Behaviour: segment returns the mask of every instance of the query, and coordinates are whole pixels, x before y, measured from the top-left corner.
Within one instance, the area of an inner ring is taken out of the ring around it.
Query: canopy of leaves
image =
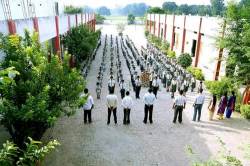
[[[192,63],[192,59],[190,55],[188,53],[184,53],[180,55],[177,60],[180,65],[184,68],[185,68],[189,67]]]
[[[162,6],[162,8],[166,10],[166,11],[173,12],[177,9],[178,5],[174,2],[164,2]]]
[[[133,24],[135,20],[135,16],[132,14],[128,14],[127,19],[129,24]]]
[[[65,8],[63,12],[67,14],[73,14],[82,13],[83,12],[83,8],[81,7],[77,7],[70,5],[66,6],[65,7]]]
[[[32,36],[26,29],[24,39],[17,34],[9,36],[4,36],[0,33],[0,51],[5,52],[5,58],[1,65],[2,70],[13,66],[19,73],[14,79],[15,84],[5,84],[6,88],[2,88],[1,92],[3,99],[3,103],[0,107],[0,114],[3,116],[1,121],[8,130],[15,144],[21,147],[24,141],[26,141],[28,136],[39,140],[46,129],[54,125],[57,120],[61,115],[62,111],[66,115],[70,116],[75,114],[80,102],[79,96],[85,87],[86,83],[75,68],[71,69],[69,66],[69,55],[65,54],[64,59],[60,61],[57,55],[51,55],[49,46],[46,41],[44,49],[38,41],[38,34],[34,31]],[[50,62],[47,60],[50,56]]]
[[[98,40],[98,32],[94,32],[92,28],[91,30],[89,25],[86,26],[81,24],[76,27],[74,27],[71,29],[71,33],[67,34],[61,35],[61,43],[68,49],[68,53],[69,53],[74,56],[74,66],[78,68],[80,64],[83,60],[85,60],[91,55],[95,48]]]
[[[96,13],[95,16],[95,23],[98,24],[103,24],[103,23],[105,19],[105,17],[100,15],[100,13]]]
[[[118,33],[122,33],[125,29],[125,24],[121,23],[117,23],[119,24],[116,24],[116,28],[118,32]]]
[[[165,10],[160,8],[161,7],[154,7],[149,9],[148,8],[147,13],[152,14],[164,14],[167,12]]]
[[[110,8],[109,10],[106,6],[102,6],[98,9],[98,13],[100,13],[102,15],[106,15],[107,16],[111,15]]]
[[[221,15],[224,10],[226,9],[224,4],[224,0],[210,0],[210,2],[212,6],[212,14],[215,15]]]

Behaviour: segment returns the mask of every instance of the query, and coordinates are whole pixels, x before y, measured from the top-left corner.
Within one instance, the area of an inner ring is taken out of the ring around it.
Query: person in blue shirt
[[[153,123],[152,117],[153,111],[153,106],[156,100],[156,98],[154,94],[152,93],[153,91],[150,87],[148,90],[148,93],[145,94],[143,98],[143,102],[145,105],[144,110],[145,114],[143,122],[146,124],[147,123],[148,115],[149,113],[149,122],[152,123]]]

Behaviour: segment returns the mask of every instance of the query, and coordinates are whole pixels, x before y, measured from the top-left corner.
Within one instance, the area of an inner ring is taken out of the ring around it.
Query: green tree
[[[185,68],[189,67],[192,63],[192,59],[190,55],[188,53],[184,53],[180,55],[177,60],[180,65],[184,68]]]
[[[187,15],[188,13],[189,15],[189,6],[187,4],[183,4],[179,6],[177,10],[182,14],[183,13]]]
[[[46,129],[53,126],[62,113],[68,116],[74,115],[76,113],[76,109],[84,103],[84,99],[79,99],[80,94],[86,86],[86,83],[75,68],[71,69],[68,62],[70,57],[66,54],[63,60],[59,60],[58,55],[51,55],[48,43],[45,43],[45,50],[38,41],[38,35],[35,31],[31,36],[26,29],[25,32],[25,38],[18,36],[18,34],[7,36],[0,35],[0,51],[5,52],[5,59],[1,64],[1,68],[5,69],[13,66],[20,74],[14,78],[15,83],[5,85],[1,93],[3,98],[2,103],[0,106],[1,122],[8,130],[12,138],[13,142],[21,148],[23,147],[23,142],[27,141],[28,136],[39,141]],[[50,57],[50,62],[48,61],[48,57]]]
[[[98,13],[100,13],[102,15],[106,15],[107,16],[111,15],[110,8],[109,10],[106,6],[102,6],[98,9]]]
[[[67,34],[61,35],[61,43],[67,48],[69,53],[74,57],[74,66],[78,68],[79,69],[81,62],[86,59],[93,53],[94,49],[96,46],[98,38],[98,32],[93,32],[95,31],[91,30],[89,25],[86,26],[82,24],[75,27],[74,26],[71,30],[71,33]]]
[[[225,20],[225,24],[221,25],[221,27],[224,27],[225,34],[223,39],[220,36],[216,37],[215,45],[218,49],[222,48],[227,49],[228,55],[223,54],[223,56],[220,60],[225,60],[227,64],[226,70],[226,74],[228,77],[233,79],[235,84],[240,85],[247,84],[244,94],[249,86],[250,88],[250,72],[249,74],[250,68],[250,44],[249,40],[250,36],[250,25],[249,21],[250,17],[250,5],[243,6],[243,7],[234,1],[230,1],[225,12],[226,15]],[[236,67],[238,68],[236,72]],[[219,31],[222,32],[222,30]]]
[[[73,14],[82,13],[83,12],[83,8],[81,7],[75,7],[71,5],[67,6],[65,6],[65,8],[63,12],[67,14]]]
[[[176,10],[178,6],[175,2],[164,2],[162,6],[162,8],[166,10],[167,11],[171,12],[171,13],[175,11],[176,11]]]
[[[103,24],[103,23],[105,19],[105,17],[100,15],[100,13],[96,13],[95,16],[95,23],[98,24]]]
[[[210,1],[212,8],[212,14],[214,15],[218,15],[222,14],[222,13],[225,9],[224,0],[210,0]]]
[[[152,14],[165,14],[166,11],[165,10],[160,8],[161,7],[154,7],[149,9],[148,8],[147,13]]]
[[[132,14],[128,14],[127,18],[128,22],[128,24],[133,24],[135,20],[135,16]]]

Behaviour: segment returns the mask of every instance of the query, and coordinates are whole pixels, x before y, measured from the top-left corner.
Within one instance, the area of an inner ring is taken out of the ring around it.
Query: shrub
[[[190,66],[186,69],[193,75],[195,75],[197,80],[204,80],[205,77],[204,76],[201,69],[200,68],[192,67],[194,66]]]
[[[164,54],[167,54],[169,50],[170,44],[171,43],[167,42],[167,40],[163,40],[163,44],[162,44],[161,48]]]
[[[175,59],[176,59],[175,51],[168,51],[168,53],[167,53],[170,58]]]
[[[243,105],[242,107],[241,105],[240,111],[242,115],[246,118],[250,118],[250,105]]]
[[[146,29],[144,32],[145,36],[148,37],[149,35],[149,30]]]
[[[184,68],[185,68],[189,67],[192,63],[192,59],[190,55],[188,53],[185,53],[181,54],[178,58],[178,60],[177,60],[180,65]]]

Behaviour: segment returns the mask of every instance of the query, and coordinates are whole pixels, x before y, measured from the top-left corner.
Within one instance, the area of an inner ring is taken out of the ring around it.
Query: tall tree
[[[173,12],[177,9],[178,5],[174,2],[164,2],[162,6],[162,8],[172,13]]]
[[[210,1],[212,8],[212,14],[214,15],[218,15],[222,14],[222,13],[225,9],[224,0],[210,0]]]
[[[110,8],[109,10],[106,6],[102,6],[98,9],[98,13],[100,13],[102,15],[107,15],[107,16],[111,15]]]
[[[154,7],[149,9],[148,9],[147,13],[154,14],[165,14],[166,11],[165,10],[160,8],[161,7]]]
[[[132,14],[128,14],[127,19],[129,24],[133,24],[135,20],[135,16]]]
[[[187,15],[188,13],[189,15],[189,6],[187,4],[183,4],[178,7],[178,11],[182,14],[183,13]]]

